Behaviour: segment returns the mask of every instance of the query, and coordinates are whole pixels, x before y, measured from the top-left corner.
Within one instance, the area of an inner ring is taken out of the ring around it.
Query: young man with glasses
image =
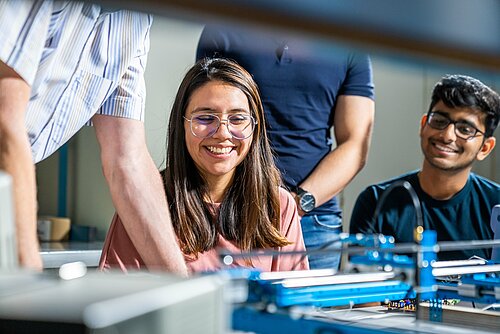
[[[387,195],[378,215],[374,217],[375,208],[383,193],[395,182],[406,181],[410,183],[419,198],[423,217],[424,228],[437,231],[438,241],[477,240],[493,239],[493,232],[490,226],[490,217],[493,207],[500,202],[500,185],[492,181],[472,173],[471,169],[474,162],[484,160],[494,148],[496,140],[493,134],[498,124],[500,116],[500,98],[498,94],[478,80],[464,75],[447,75],[436,84],[433,90],[432,99],[428,113],[422,117],[420,130],[421,146],[424,157],[422,169],[367,188],[360,194],[354,207],[350,225],[350,233],[380,233],[394,236],[397,242],[412,242],[415,219],[415,211],[409,194],[402,188],[395,188]],[[477,249],[438,253],[439,260],[465,259],[475,255],[488,259],[491,255],[491,249]]]

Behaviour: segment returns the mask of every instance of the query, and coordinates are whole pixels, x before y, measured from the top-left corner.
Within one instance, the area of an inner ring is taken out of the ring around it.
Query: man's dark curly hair
[[[499,123],[500,117],[500,97],[497,93],[477,79],[463,75],[446,75],[434,86],[429,112],[432,111],[433,107],[441,100],[448,108],[456,108],[467,107],[476,109],[486,114],[485,125],[485,138],[492,136]]]

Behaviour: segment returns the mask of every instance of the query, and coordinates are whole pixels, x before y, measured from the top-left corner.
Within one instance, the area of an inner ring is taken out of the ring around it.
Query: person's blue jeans
[[[315,249],[319,249],[326,246],[325,250],[332,249],[339,249],[341,245],[340,241],[334,242],[339,239],[339,235],[342,231],[342,219],[340,215],[332,214],[327,215],[309,215],[301,217],[301,224],[306,250],[311,251]],[[331,253],[309,254],[308,257],[310,269],[322,269],[326,268],[331,269],[338,269],[340,264],[341,252],[332,251]]]

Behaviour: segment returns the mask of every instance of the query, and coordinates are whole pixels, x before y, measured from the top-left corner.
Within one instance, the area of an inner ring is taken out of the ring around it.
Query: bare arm
[[[337,144],[337,147],[324,158],[309,177],[301,183],[301,187],[312,193],[315,197],[317,206],[321,205],[343,190],[354,177],[364,166],[366,162],[371,139],[371,135],[374,116],[374,101],[366,97],[358,96],[344,96],[339,96],[335,112],[334,125],[335,123],[334,131]]]
[[[0,167],[13,177],[16,227],[19,259],[21,266],[38,270],[42,270],[42,261],[40,256],[36,230],[36,190],[35,171],[29,142],[25,125],[25,116],[30,94],[30,86],[13,70],[0,60]]]
[[[148,151],[145,140],[144,126],[142,122],[128,119],[101,115],[95,115],[93,121],[101,150],[101,158],[105,177],[108,183],[114,205],[130,238],[147,266],[151,270],[166,270],[187,277],[187,269],[176,240],[174,231],[172,227],[163,185],[158,171]]]

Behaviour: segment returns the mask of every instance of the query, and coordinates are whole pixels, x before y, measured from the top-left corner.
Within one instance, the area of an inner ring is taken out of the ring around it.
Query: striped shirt
[[[32,88],[26,116],[26,125],[35,163],[49,156],[73,136],[77,131],[90,122],[94,114],[101,114],[144,121],[145,91],[144,74],[149,48],[149,31],[153,19],[150,15],[128,11],[107,11],[97,5],[77,2],[51,1],[0,1],[0,59],[18,73]]]

